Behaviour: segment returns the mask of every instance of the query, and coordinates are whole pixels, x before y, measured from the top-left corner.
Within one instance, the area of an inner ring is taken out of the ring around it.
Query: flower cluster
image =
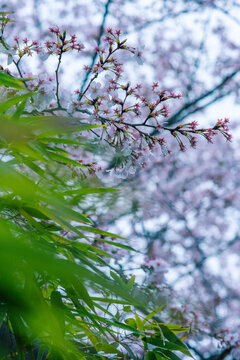
[[[1,36],[3,35],[5,28],[8,23],[9,22],[11,21],[8,15],[10,13],[8,12],[0,12],[0,26]]]
[[[155,286],[156,287],[160,287],[166,282],[165,275],[167,272],[167,266],[166,262],[162,259],[158,257],[155,256],[150,259],[145,259],[145,261],[141,266],[144,271],[150,273],[148,279],[150,282],[150,284]]]
[[[238,356],[240,352],[240,338],[238,334],[235,334],[231,333],[229,329],[222,329],[222,330],[216,333],[215,336],[218,341],[219,339],[219,343],[221,347],[233,348],[235,353],[238,351]]]
[[[41,52],[41,49],[39,45],[38,41],[31,41],[26,38],[20,40],[18,36],[15,36],[14,39],[15,44],[11,47],[15,50],[16,55],[20,58],[24,56],[25,54],[29,56],[32,56],[34,52],[39,53]]]
[[[89,116],[85,120],[104,125],[104,127],[98,135],[101,139],[106,141],[110,145],[118,149],[121,156],[118,160],[114,172],[119,174],[119,168],[124,172],[128,169],[138,166],[144,166],[148,157],[154,158],[159,156],[158,148],[164,156],[170,152],[167,146],[167,137],[159,136],[163,131],[167,132],[177,140],[181,151],[186,151],[186,146],[183,142],[183,138],[187,138],[191,147],[195,148],[197,143],[196,135],[202,135],[209,141],[220,132],[230,141],[232,138],[226,125],[229,119],[219,120],[213,128],[205,129],[198,128],[196,121],[186,124],[180,124],[174,128],[170,128],[164,125],[164,120],[168,115],[168,108],[165,102],[170,99],[176,99],[181,96],[172,92],[160,91],[158,83],[153,83],[151,100],[147,99],[141,92],[141,85],[139,84],[132,86],[129,82],[124,84],[117,78],[106,75],[103,83],[95,80],[96,76],[84,93],[82,94],[78,88],[75,92],[80,99],[73,100],[71,106],[72,113],[85,113]]]
[[[54,78],[46,74],[37,76],[38,77],[33,77],[31,73],[26,76],[30,78],[27,85],[29,90],[36,93],[32,98],[27,101],[25,109],[29,112],[31,112],[37,109],[38,111],[42,111],[47,108],[45,107],[51,106],[51,104],[54,100],[56,88]]]
[[[33,41],[26,38],[20,39],[19,36],[15,36],[13,43],[9,44],[2,37],[0,40],[0,51],[8,55],[8,64],[11,64],[12,61],[18,66],[21,60],[24,55],[31,56],[35,53],[39,55],[40,60],[45,61],[49,55],[56,55],[61,56],[62,54],[71,50],[75,50],[79,52],[83,50],[84,46],[81,42],[77,42],[77,38],[75,34],[71,35],[69,39],[65,38],[67,37],[66,31],[62,31],[62,33],[58,27],[50,27],[49,31],[57,37],[57,41],[51,40],[46,40],[43,46],[36,40]],[[2,34],[5,28],[5,26],[2,30]]]
[[[78,52],[82,51],[84,49],[84,45],[80,42],[77,42],[77,37],[75,34],[71,35],[69,39],[66,38],[66,34],[67,36],[65,29],[62,33],[59,28],[60,27],[49,27],[50,33],[51,33],[56,35],[57,39],[57,41],[53,41],[47,40],[45,43],[45,45],[48,55],[56,54],[57,55],[61,55],[61,54],[69,51],[70,50],[75,50]]]
[[[92,69],[85,65],[85,71],[91,71],[92,77],[82,92],[79,88],[75,90],[76,97],[72,102],[68,109],[72,114],[83,113],[87,114],[86,121],[90,121],[104,125],[101,131],[96,131],[95,135],[117,149],[121,156],[118,156],[118,161],[113,169],[114,173],[118,173],[122,174],[138,166],[144,166],[148,157],[159,157],[159,148],[161,154],[166,155],[170,152],[167,146],[167,142],[166,137],[158,136],[164,131],[170,133],[178,142],[181,151],[185,151],[186,147],[182,140],[185,136],[194,149],[197,143],[196,135],[200,134],[209,141],[220,131],[230,141],[231,137],[226,126],[226,119],[217,123],[213,128],[207,129],[197,128],[197,124],[194,120],[191,124],[179,125],[174,128],[169,128],[164,125],[169,114],[169,110],[165,102],[170,99],[177,99],[182,96],[173,92],[168,92],[160,89],[158,82],[153,82],[152,87],[152,95],[150,99],[146,98],[142,90],[141,83],[131,87],[130,82],[124,84],[121,80],[121,76],[123,71],[122,66],[113,55],[115,53],[120,50],[124,50],[139,55],[139,51],[126,45],[126,40],[120,40],[120,30],[113,31],[111,28],[107,28],[107,33],[104,39],[106,45],[101,48],[98,45],[95,49],[98,55],[98,60]],[[103,72],[108,72],[103,80]]]
[[[170,131],[171,133],[177,140],[181,151],[185,151],[186,147],[183,143],[180,137],[181,135],[186,137],[191,145],[194,149],[196,147],[197,141],[196,136],[191,135],[193,134],[198,135],[202,135],[208,142],[213,143],[213,137],[217,135],[219,132],[225,137],[227,141],[231,141],[232,140],[232,136],[229,132],[228,124],[230,119],[226,118],[224,119],[218,119],[217,123],[213,126],[215,127],[204,129],[206,128],[197,128],[197,124],[198,125],[196,121],[186,124],[181,124],[176,127],[173,129],[169,129],[165,128],[165,129]]]

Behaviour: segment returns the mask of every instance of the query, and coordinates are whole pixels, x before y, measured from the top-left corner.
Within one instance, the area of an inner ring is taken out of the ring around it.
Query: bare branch
[[[239,69],[237,69],[222,79],[221,82],[210,90],[201,95],[197,98],[192,101],[187,103],[179,110],[172,116],[168,119],[167,124],[168,126],[171,125],[178,123],[188,116],[194,112],[196,112],[197,107],[195,106],[201,101],[208,98],[209,97],[217,91],[222,89],[227,82],[232,79],[239,73]],[[228,92],[223,95],[219,94],[219,96],[215,98],[214,102],[215,101],[224,96],[229,94]],[[203,106],[202,106],[198,109],[203,108]],[[212,100],[211,103],[213,102]]]

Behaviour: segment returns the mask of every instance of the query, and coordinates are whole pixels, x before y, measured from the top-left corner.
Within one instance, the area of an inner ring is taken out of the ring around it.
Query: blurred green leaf
[[[152,312],[144,318],[143,322],[144,324],[146,323],[152,318],[161,310],[166,306],[164,305],[161,306]]]
[[[102,351],[107,354],[115,354],[122,355],[122,353],[113,346],[109,344],[101,343],[97,344],[96,347],[97,351]]]
[[[0,86],[4,86],[13,88],[18,89],[26,90],[26,88],[23,82],[19,79],[15,78],[3,71],[0,71]],[[4,21],[6,20],[5,18]]]
[[[33,96],[35,94],[33,93],[26,93],[26,94],[15,96],[10,98],[4,102],[0,104],[0,113],[4,113],[10,108],[15,105],[16,105],[21,102],[26,101],[28,98]],[[0,75],[1,77],[1,72]]]

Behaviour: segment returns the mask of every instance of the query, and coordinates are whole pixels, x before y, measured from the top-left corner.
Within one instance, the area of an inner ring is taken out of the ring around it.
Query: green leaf
[[[61,194],[66,195],[80,195],[80,196],[84,195],[93,194],[97,194],[109,192],[114,192],[119,191],[118,189],[108,188],[82,188],[80,189],[74,189],[65,191]]]
[[[91,129],[104,127],[104,125],[100,125],[80,124],[78,123],[74,125],[69,124],[70,120],[73,118],[69,118],[63,117],[59,119],[67,121],[62,125],[60,121],[59,125],[56,121],[56,117],[51,116],[53,117],[48,117],[51,119],[52,123],[53,124],[49,123],[48,130],[44,130],[44,128],[42,125],[42,132],[36,137],[41,139],[42,137],[44,138],[49,136],[63,134],[86,131]],[[41,116],[38,116],[36,120],[37,121],[41,120]],[[46,121],[46,117],[44,117],[44,121]],[[29,116],[28,119],[30,118]],[[55,119],[55,124],[54,122]]]
[[[144,325],[141,319],[140,318],[137,313],[135,313],[135,317],[136,321],[137,329],[141,331],[144,331]]]
[[[129,354],[131,359],[133,360],[137,360],[137,358],[136,357],[131,349],[131,347],[127,344],[125,343],[120,344],[127,350]]]
[[[3,71],[0,71],[0,86],[4,86],[13,88],[18,89],[26,90],[26,88],[22,81],[19,79],[15,78],[8,74]]]
[[[133,275],[128,281],[128,282],[127,286],[129,291],[131,291],[134,285],[135,281],[135,275]]]
[[[71,165],[79,167],[83,167],[85,168],[86,166],[80,163],[79,162],[62,155],[48,151],[48,157],[53,160],[59,162],[69,165]]]
[[[156,357],[154,352],[152,351],[148,351],[146,355],[146,360],[156,360]]]
[[[32,161],[28,158],[23,156],[19,156],[17,157],[22,159],[22,163],[29,167],[30,169],[42,178],[48,180],[50,183],[54,183],[46,177],[46,172]]]
[[[42,212],[51,219],[65,227],[68,224],[70,225],[67,227],[72,229],[68,231],[72,231],[74,230],[77,234],[81,234],[85,239],[85,236],[78,230],[76,226],[74,227],[68,223],[68,220],[70,221],[74,221],[92,224],[92,223],[86,216],[75,211],[68,207],[62,201],[62,208],[58,208],[59,202],[59,200],[51,204],[54,205],[54,209],[39,207],[40,211]]]
[[[161,310],[165,307],[165,304],[161,306],[152,312],[144,318],[143,322],[144,324],[146,323],[153,317]]]
[[[30,208],[32,207],[24,206],[26,207],[22,207],[22,211],[23,210],[28,214],[35,218],[47,220],[49,220],[49,218],[44,214],[42,212],[35,208]]]
[[[190,331],[190,328],[188,327],[181,327],[183,326],[173,324],[159,323],[159,325],[163,325],[173,332],[173,333],[177,333],[186,332]]]
[[[165,342],[160,338],[154,337],[150,337],[149,339],[148,337],[146,341],[150,344],[155,345],[164,349],[170,350],[173,351],[179,351],[183,353],[184,354],[189,356],[189,352],[188,354],[184,347],[174,343],[166,341]]]
[[[157,354],[156,350],[157,351],[163,356],[163,359],[172,360],[181,360],[177,355],[168,350],[160,349],[155,349],[155,355]]]
[[[22,114],[25,108],[25,107],[27,100],[26,98],[25,100],[24,100],[18,105],[16,110],[13,115],[12,118],[18,120]]]
[[[175,344],[182,348],[181,352],[188,356],[192,357],[191,353],[190,352],[184,343],[180,341],[178,337],[166,326],[161,324],[161,325],[159,324],[164,335],[169,341],[170,342]]]
[[[121,277],[118,276],[114,271],[110,271],[110,274],[113,279],[122,287],[124,288],[125,287],[126,289],[126,285],[121,278]]]
[[[47,351],[46,346],[42,345],[43,346],[40,346],[38,353],[37,360],[42,360],[44,355],[46,356],[47,355]]]
[[[95,238],[96,241],[103,242],[117,247],[125,249],[131,251],[138,252],[140,252],[136,250],[129,246],[125,245],[115,242],[99,238]]]
[[[90,296],[89,295],[87,290],[83,284],[77,277],[73,277],[72,281],[77,294],[91,309],[95,312],[94,304]]]
[[[96,301],[105,302],[111,304],[131,304],[131,301],[120,300],[118,299],[103,298],[97,297],[92,297],[92,300]]]
[[[132,318],[129,318],[124,320],[126,324],[132,327],[133,328],[137,328],[136,320]]]
[[[119,236],[112,233],[107,232],[99,229],[97,228],[85,226],[80,225],[82,226],[77,226],[78,229],[93,233],[109,237],[117,238],[125,240],[128,240],[124,238]]]
[[[20,102],[27,100],[30,97],[36,94],[34,93],[28,93],[21,95],[12,97],[4,102],[0,104],[0,113],[4,113],[10,108],[15,105],[16,105]]]
[[[90,256],[89,251],[94,252],[103,256],[110,257],[112,256],[106,252],[91,245],[80,242],[77,242],[75,241],[71,243],[74,248],[78,248],[79,250],[84,252]],[[96,260],[101,259],[102,264],[105,263],[102,258],[95,258]]]
[[[111,354],[115,354],[122,355],[122,352],[121,352],[113,346],[109,344],[102,343],[98,343],[95,347],[98,352],[102,351],[107,354],[109,353]]]
[[[127,305],[129,306],[124,306],[123,309],[124,312],[131,313],[132,311],[131,306]]]
[[[167,359],[166,355],[165,357],[164,354],[160,355],[159,353],[155,352],[154,353],[156,360],[165,360]]]
[[[4,23],[12,22],[10,19],[6,18],[0,18],[0,22],[6,22]]]
[[[85,146],[89,146],[89,144],[87,143],[83,143],[76,140],[69,139],[65,138],[57,138],[51,137],[47,137],[45,138],[39,138],[39,141],[43,143],[52,143],[65,144],[74,145]]]

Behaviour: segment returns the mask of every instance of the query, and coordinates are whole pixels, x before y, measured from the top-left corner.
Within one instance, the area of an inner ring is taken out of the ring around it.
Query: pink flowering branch
[[[67,40],[66,37],[66,31],[61,32],[59,28],[57,27],[50,27],[50,32],[56,35],[57,39],[57,41],[46,41],[45,44],[49,55],[56,54],[58,57],[58,62],[57,67],[55,71],[56,79],[56,94],[57,104],[60,108],[61,106],[59,94],[59,71],[62,59],[62,54],[70,50],[77,50],[79,53],[84,47],[81,43],[77,43],[75,34],[71,36],[71,38]]]
[[[153,82],[151,90],[151,99],[146,98],[141,91],[141,84],[132,87],[130,83],[125,84],[121,82],[123,70],[122,65],[115,57],[115,53],[124,50],[134,54],[138,63],[142,63],[142,51],[126,45],[126,39],[120,40],[121,31],[107,28],[103,47],[98,46],[94,49],[98,55],[98,60],[92,68],[85,66],[85,71],[91,71],[92,76],[85,88],[84,91],[76,90],[77,99],[71,102],[70,107],[62,107],[60,93],[59,70],[61,65],[63,54],[71,50],[79,52],[83,50],[84,46],[78,42],[75,33],[67,38],[66,30],[62,31],[57,26],[49,28],[50,33],[56,36],[56,40],[46,40],[44,49],[37,41],[31,41],[26,38],[20,41],[18,37],[14,38],[15,43],[12,48],[18,56],[18,60],[13,60],[21,77],[24,77],[18,65],[24,56],[30,56],[34,53],[47,56],[55,55],[59,58],[55,72],[56,84],[55,96],[57,105],[49,104],[39,112],[49,112],[57,115],[59,111],[63,111],[72,116],[78,116],[78,112],[88,116],[80,119],[82,121],[98,123],[104,126],[98,130],[90,130],[93,134],[110,145],[121,150],[127,159],[132,159],[133,165],[139,163],[142,167],[145,163],[142,159],[147,151],[153,152],[158,145],[164,155],[170,153],[165,137],[159,134],[163,132],[167,132],[177,140],[181,151],[186,151],[186,146],[181,139],[186,138],[191,147],[195,148],[197,143],[197,135],[203,136],[208,142],[212,142],[214,136],[220,133],[230,142],[231,136],[227,127],[228,119],[218,120],[214,127],[206,129],[197,128],[197,123],[182,124],[172,128],[166,126],[166,119],[170,116],[166,101],[170,99],[178,99],[182,95],[160,89],[158,82]],[[40,91],[41,82],[35,85],[32,81],[29,85],[33,91]],[[104,81],[95,82],[105,72],[109,73]],[[7,52],[12,50],[5,44]]]

